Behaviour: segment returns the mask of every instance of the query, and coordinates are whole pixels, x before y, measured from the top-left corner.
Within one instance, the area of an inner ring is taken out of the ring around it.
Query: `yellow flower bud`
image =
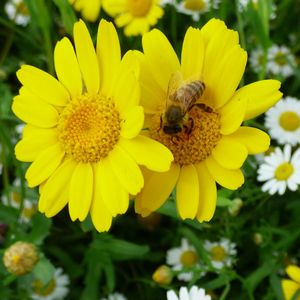
[[[153,281],[154,281],[159,284],[163,285],[170,284],[173,278],[172,270],[167,266],[165,265],[161,265],[163,266],[158,267],[154,273],[153,273],[152,277]]]
[[[243,205],[243,201],[239,198],[235,198],[237,199],[232,200],[232,204],[228,209],[229,214],[233,216],[235,216],[239,214],[240,210],[241,209]]]
[[[253,240],[256,245],[260,245],[263,241],[263,236],[259,233],[255,233],[253,236]]]
[[[5,250],[3,258],[3,262],[8,271],[13,274],[19,276],[31,272],[35,265],[39,259],[37,249],[33,244],[19,241],[9,247]]]

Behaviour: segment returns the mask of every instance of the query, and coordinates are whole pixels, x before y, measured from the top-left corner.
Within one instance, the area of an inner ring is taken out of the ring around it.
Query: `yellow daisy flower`
[[[159,208],[166,200],[176,186],[176,199],[178,212],[182,219],[189,218],[196,218],[201,222],[210,220],[215,212],[217,194],[216,183],[226,188],[234,190],[240,187],[244,182],[244,176],[240,169],[249,154],[255,154],[266,151],[269,146],[270,139],[267,134],[255,128],[241,126],[242,122],[261,114],[279,100],[282,94],[279,90],[280,82],[273,80],[265,80],[253,83],[236,90],[243,75],[247,59],[247,54],[239,45],[237,32],[228,29],[222,20],[212,19],[201,30],[191,27],[187,30],[183,43],[180,63],[174,50],[164,34],[156,29],[144,35],[142,41],[144,54],[137,53],[141,63],[140,79],[142,91],[141,102],[144,107],[146,116],[146,125],[149,129],[149,135],[169,148],[174,156],[174,162],[168,172],[162,173],[145,172],[145,184],[143,190],[136,198],[136,211],[145,215]],[[165,133],[171,129],[165,122],[167,106],[172,98],[176,105],[180,107],[183,102],[188,100],[189,95],[195,96],[196,105],[191,105],[175,130],[181,131],[174,134]],[[181,79],[179,87],[174,90],[176,76]],[[187,90],[187,98],[183,92]]]
[[[58,80],[45,72],[29,65],[22,66],[16,75],[23,85],[19,95],[15,97],[12,107],[15,114],[27,124],[23,133],[23,139],[16,145],[15,152],[18,159],[25,162],[33,162],[25,174],[29,187],[40,186],[39,210],[49,217],[56,215],[67,203],[71,219],[83,221],[90,212],[94,224],[98,231],[104,231],[110,228],[112,217],[126,212],[129,202],[129,194],[135,195],[140,191],[144,183],[143,176],[138,164],[157,171],[167,171],[173,159],[170,151],[158,142],[139,134],[142,128],[144,120],[143,108],[139,105],[140,91],[136,76],[138,64],[130,51],[121,59],[121,50],[116,30],[112,24],[102,20],[99,26],[96,52],[86,26],[82,20],[74,24],[74,41],[76,53],[69,39],[65,38],[56,44],[54,56],[56,72]]]
[[[133,36],[141,34],[141,35],[149,31],[150,26],[154,26],[157,22],[163,15],[163,10],[160,5],[160,0],[103,0],[103,8],[111,17],[115,18],[115,22],[118,27],[125,27],[124,31],[127,36]]]
[[[300,290],[300,269],[298,266],[294,265],[291,265],[286,268],[286,272],[291,279],[283,279],[282,282],[282,287],[284,295],[284,299],[287,300],[289,300],[294,299],[293,297],[298,290]],[[300,296],[299,296],[294,300],[300,300]]]
[[[92,22],[94,22],[98,19],[100,12],[101,4],[102,0],[69,0],[69,3],[72,4],[75,9],[76,10],[80,12],[85,20]]]

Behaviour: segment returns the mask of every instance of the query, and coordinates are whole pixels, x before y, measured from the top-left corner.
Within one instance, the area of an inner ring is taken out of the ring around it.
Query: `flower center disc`
[[[275,176],[277,180],[281,181],[286,180],[292,175],[294,171],[294,167],[289,163],[284,163],[280,165],[279,165],[276,170],[275,172]]]
[[[62,146],[67,154],[72,157],[75,161],[83,163],[91,163],[98,162],[101,158],[105,158],[118,141],[120,133],[120,121],[119,114],[111,100],[105,98],[100,95],[93,95],[85,94],[71,101],[72,102],[65,107],[61,114],[58,126],[59,138]]]
[[[286,55],[285,53],[279,52],[278,52],[275,57],[274,59],[277,64],[281,66],[283,66],[287,64]]]
[[[47,285],[43,285],[42,281],[36,280],[33,282],[33,287],[35,294],[37,294],[41,296],[47,296],[53,293],[54,290],[56,286],[56,283],[54,279],[52,279]]]
[[[300,116],[294,112],[290,111],[289,111],[281,114],[279,121],[280,124],[282,128],[288,131],[296,131],[300,126]]]
[[[147,15],[152,5],[152,0],[128,0],[128,8],[131,14],[135,17],[142,17],[146,15]]]
[[[150,136],[154,139],[160,142],[170,149],[173,154],[175,163],[183,165],[195,164],[205,160],[211,153],[213,149],[217,144],[221,137],[220,130],[220,118],[219,114],[213,111],[212,112],[208,112],[198,106],[194,106],[189,113],[190,124],[186,124],[186,126],[191,128],[191,132],[187,133],[184,127],[181,132],[174,134],[166,134],[163,130],[163,126],[161,126],[161,114],[157,114],[153,116],[152,124],[150,128]]]
[[[25,3],[21,2],[18,5],[17,3],[16,10],[17,14],[20,14],[24,16],[28,16],[29,15],[29,11]]]
[[[214,247],[210,250],[211,254],[213,260],[216,261],[220,262],[223,261],[226,255],[226,253],[223,247],[219,246],[216,246]]]
[[[205,9],[206,8],[206,4],[205,1],[201,0],[186,0],[184,3],[184,7],[187,9],[197,11],[201,11]]]
[[[189,250],[184,252],[183,252],[180,258],[180,262],[181,262],[183,266],[187,267],[191,267],[195,265],[197,263],[198,257],[196,252],[191,250]]]

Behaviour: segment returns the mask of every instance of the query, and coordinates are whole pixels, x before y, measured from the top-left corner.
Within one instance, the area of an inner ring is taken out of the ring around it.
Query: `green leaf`
[[[72,35],[73,31],[73,26],[74,24],[77,20],[77,18],[72,7],[67,0],[54,0],[55,5],[58,7],[61,15],[63,26],[68,34],[71,35]]]
[[[280,279],[279,278],[276,274],[272,274],[270,277],[270,284],[275,295],[277,300],[284,300],[283,292],[282,292]]]
[[[232,206],[232,200],[231,200],[227,198],[222,197],[218,197],[217,200],[217,206],[220,207],[228,207]]]
[[[47,285],[53,277],[54,275],[55,269],[54,267],[49,260],[44,257],[42,257],[36,265],[33,270],[33,275],[34,273],[35,278],[42,282],[43,285]]]
[[[47,218],[43,215],[39,213],[36,213],[32,219],[32,230],[29,234],[28,239],[28,241],[38,245],[42,244],[43,240],[47,237],[50,231],[52,220]]]

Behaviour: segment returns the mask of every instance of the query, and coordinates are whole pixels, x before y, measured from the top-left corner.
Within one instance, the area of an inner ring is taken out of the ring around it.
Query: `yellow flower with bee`
[[[145,216],[156,210],[166,201],[172,191],[176,186],[176,203],[180,218],[196,218],[201,222],[210,220],[215,212],[217,193],[216,183],[231,190],[239,188],[244,182],[244,175],[240,169],[249,154],[257,154],[267,150],[270,142],[269,136],[260,130],[246,126],[242,126],[242,122],[263,113],[281,98],[280,83],[276,80],[262,80],[237,89],[244,72],[247,60],[247,54],[240,46],[237,32],[228,29],[222,20],[212,19],[201,30],[189,27],[184,38],[180,63],[176,54],[171,45],[163,33],[155,29],[143,36],[143,53],[137,52],[141,66],[140,78],[142,98],[141,102],[145,110],[145,127],[149,129],[148,135],[168,147],[174,155],[174,161],[169,171],[162,173],[145,171],[145,184],[143,190],[138,194],[135,204],[136,211]]]

